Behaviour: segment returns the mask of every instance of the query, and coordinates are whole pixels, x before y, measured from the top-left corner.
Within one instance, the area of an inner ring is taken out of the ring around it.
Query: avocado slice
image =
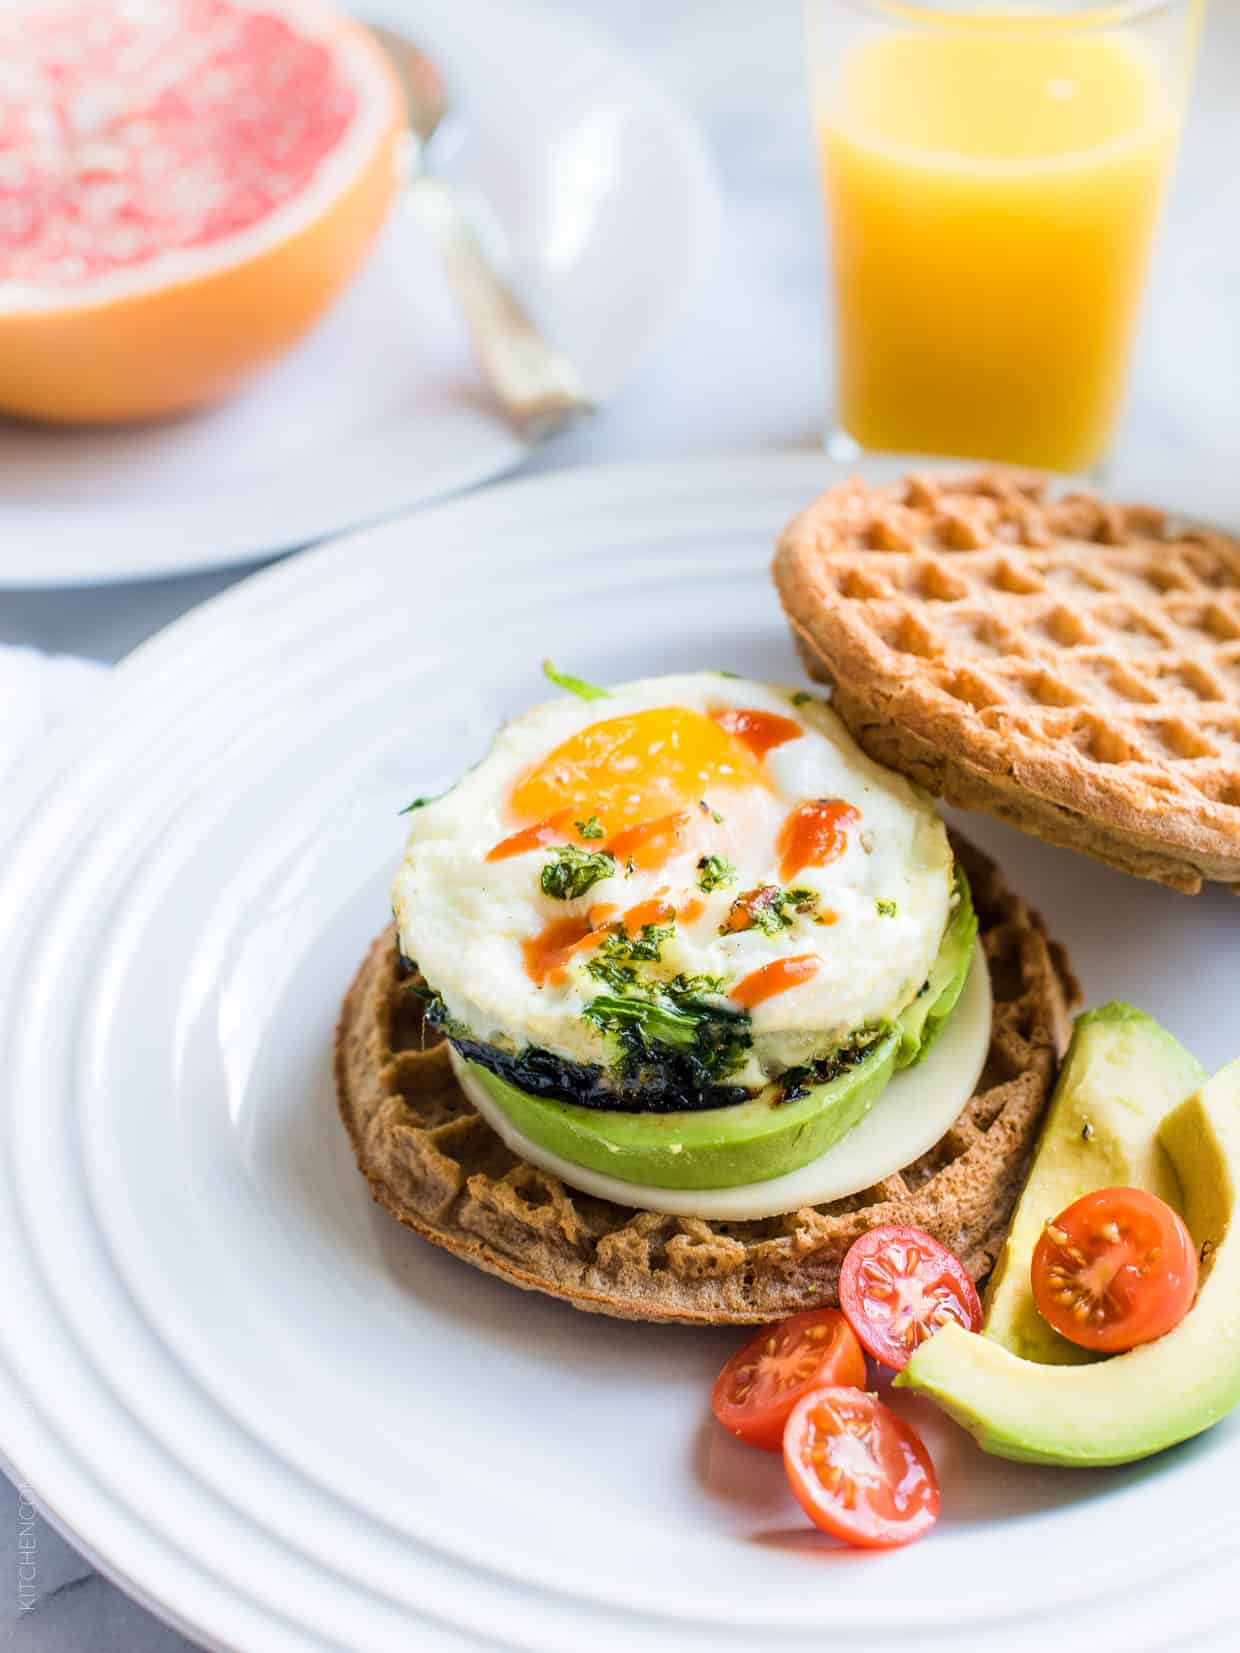
[[[594,1109],[531,1096],[473,1062],[468,1070],[523,1135],[567,1160],[623,1180],[671,1188],[708,1188],[731,1187],[778,1176],[816,1158],[861,1120],[887,1085],[894,1070],[901,1035],[894,1027],[871,1047],[862,1060],[826,1084],[812,1088],[795,1101],[781,1102],[779,1087],[771,1087],[739,1105],[688,1112],[638,1113]]]
[[[969,974],[978,927],[969,885],[963,870],[957,865],[955,871],[955,904],[927,982],[919,994],[898,1018],[901,1039],[896,1066],[903,1068],[921,1059],[940,1034],[958,1003]]]
[[[1026,1361],[992,1339],[949,1325],[921,1346],[894,1382],[932,1398],[971,1433],[985,1451],[1013,1460],[1069,1466],[1113,1465],[1142,1458],[1204,1431],[1240,1402],[1240,1227],[1236,1217],[1240,1192],[1240,1061],[1235,1061],[1163,1119],[1157,1134],[1184,1191],[1184,1217],[1202,1255],[1201,1284],[1193,1306],[1177,1327],[1158,1340],[1090,1365],[1072,1367]]]
[[[1180,1184],[1168,1155],[1158,1139],[1158,1128],[1166,1114],[1201,1085],[1206,1075],[1194,1057],[1152,1018],[1128,1005],[1116,1001],[1080,1016],[1043,1126],[1030,1172],[989,1285],[982,1333],[1028,1360],[1083,1365],[1099,1357],[1065,1340],[1044,1321],[1034,1305],[1029,1272],[1033,1250],[1045,1223],[1085,1193],[1108,1186],[1138,1186],[1157,1195],[1183,1215]]]

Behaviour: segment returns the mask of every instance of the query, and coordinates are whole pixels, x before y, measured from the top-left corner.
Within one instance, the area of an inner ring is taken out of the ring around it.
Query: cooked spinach
[[[725,988],[725,979],[721,976],[711,976],[703,974],[689,976],[682,973],[663,985],[663,991],[675,1000],[690,998],[699,998],[704,995],[722,995]]]
[[[663,925],[653,923],[642,926],[637,935],[633,935],[618,924],[604,937],[594,955],[586,965],[587,974],[617,992],[624,992],[638,982],[638,971],[633,967],[635,963],[660,962],[662,945],[674,932],[674,921]]]
[[[817,905],[818,897],[814,891],[801,887],[782,889],[774,885],[768,885],[743,893],[733,902],[720,931],[725,934],[738,929],[755,928],[770,936],[792,926],[795,914],[811,913]],[[748,924],[737,924],[736,919],[742,915],[748,919]]]
[[[696,1082],[693,1052],[677,1052],[661,1046],[657,1056],[640,1062],[634,1072],[622,1075],[613,1067],[567,1060],[541,1047],[528,1046],[515,1053],[465,1036],[452,1039],[461,1056],[482,1066],[514,1086],[534,1096],[609,1111],[652,1113],[686,1112],[739,1104],[750,1094],[741,1085]]]
[[[752,1042],[747,1015],[706,1004],[690,993],[673,1001],[664,990],[652,988],[644,995],[600,995],[582,1012],[587,1020],[616,1038],[620,1054],[618,1072],[628,1085],[645,1090],[653,1085],[662,1093],[681,1091],[688,1098],[701,1096],[716,1088],[743,1065]],[[704,1105],[690,1100],[689,1106]]]
[[[468,1031],[464,1024],[449,1014],[441,993],[428,985],[422,977],[406,983],[406,989],[422,1000],[424,1020],[427,1024],[441,1032],[448,1038],[453,1040],[467,1035]]]
[[[660,962],[662,945],[674,932],[675,925],[673,921],[662,925],[651,923],[643,925],[636,937],[620,926],[609,932],[600,945],[600,954],[611,959],[638,962]]]
[[[653,1043],[666,1045],[675,1049],[690,1050],[696,1046],[698,1035],[698,1017],[655,998],[641,998],[632,996],[600,995],[593,1000],[582,1014],[602,1031],[623,1032],[638,1030],[643,1050]]]
[[[734,865],[719,855],[708,855],[700,858],[697,864],[697,885],[705,893],[710,893],[722,886],[734,881],[736,874]]]
[[[602,984],[617,993],[623,993],[638,982],[638,973],[632,965],[602,954],[596,954],[586,965],[587,973]]]
[[[853,1041],[830,1055],[810,1064],[786,1070],[780,1080],[779,1103],[786,1103],[801,1099],[812,1089],[830,1083],[866,1060],[883,1035],[881,1030],[864,1030],[854,1037]]]
[[[586,851],[573,844],[567,844],[554,849],[551,860],[543,867],[540,879],[540,887],[543,893],[554,899],[565,901],[578,898],[586,893],[597,883],[613,874],[616,866],[615,857],[608,851]]]

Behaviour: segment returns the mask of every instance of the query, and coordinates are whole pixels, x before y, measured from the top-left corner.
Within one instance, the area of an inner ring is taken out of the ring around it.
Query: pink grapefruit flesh
[[[0,17],[0,411],[53,421],[117,421],[180,412],[219,397],[303,335],[354,274],[386,215],[396,188],[395,150],[404,117],[400,94],[382,52],[363,28],[313,0],[23,0]]]

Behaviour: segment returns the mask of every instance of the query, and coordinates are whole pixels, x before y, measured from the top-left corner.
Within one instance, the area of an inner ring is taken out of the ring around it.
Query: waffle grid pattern
[[[810,1306],[835,1303],[840,1262],[855,1237],[880,1222],[910,1222],[929,1230],[959,1253],[976,1279],[988,1273],[1003,1237],[1068,1033],[1068,1010],[1078,994],[1066,960],[1025,904],[1007,890],[992,863],[964,843],[956,845],[973,887],[995,1003],[990,1052],[978,1090],[938,1145],[911,1165],[850,1199],[753,1222],[710,1222],[626,1208],[569,1190],[558,1178],[515,1157],[472,1107],[452,1075],[445,1045],[423,1025],[420,1000],[401,973],[392,931],[377,939],[345,1002],[336,1041],[337,1083],[341,1116],[376,1201],[423,1237],[522,1287],[559,1295],[580,1308],[626,1318],[697,1323],[761,1323]]]
[[[988,806],[1044,835],[1187,889],[1198,888],[1202,877],[1240,882],[1240,546],[1223,536],[1185,529],[1150,507],[1112,505],[1080,493],[1053,499],[1039,479],[990,475],[952,480],[915,476],[894,489],[875,490],[859,480],[830,491],[788,526],[776,558],[776,580],[804,656],[812,672],[840,685],[839,712],[882,760],[919,771],[916,778],[975,807],[987,776],[1006,794]],[[1055,831],[1046,807],[1078,813],[1097,833]],[[911,743],[901,758],[898,738],[876,739],[881,724],[907,733]],[[1045,807],[1020,820],[1021,792]],[[975,785],[965,788],[953,766],[971,769]]]

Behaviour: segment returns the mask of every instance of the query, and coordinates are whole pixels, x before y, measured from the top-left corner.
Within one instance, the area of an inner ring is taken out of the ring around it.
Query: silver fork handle
[[[522,436],[533,442],[556,433],[593,410],[571,362],[547,341],[488,257],[456,188],[434,176],[423,172],[409,180],[407,190],[421,224],[433,238],[468,323],[478,357],[503,408]]]

